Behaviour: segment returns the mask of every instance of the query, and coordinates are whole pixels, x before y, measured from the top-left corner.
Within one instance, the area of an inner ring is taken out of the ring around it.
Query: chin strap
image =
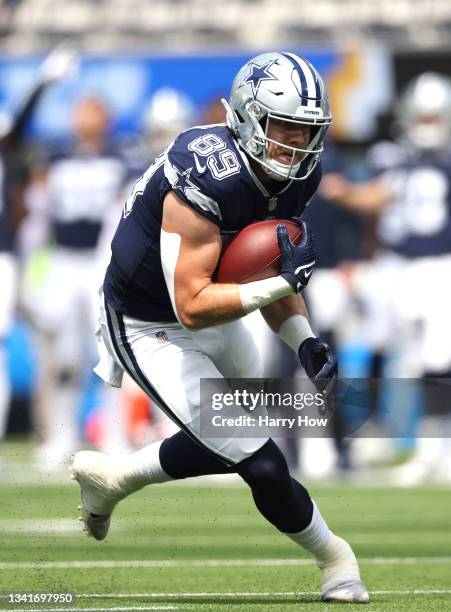
[[[295,165],[289,166],[276,161],[270,157],[266,150],[266,155],[267,159],[271,159],[271,164],[282,170],[287,170],[287,175],[283,175],[283,174],[271,169],[270,167],[264,166],[263,167],[268,175],[273,179],[281,181],[290,180],[294,177],[290,175],[292,174],[297,175],[301,165],[301,161]],[[269,165],[269,161],[265,162]]]

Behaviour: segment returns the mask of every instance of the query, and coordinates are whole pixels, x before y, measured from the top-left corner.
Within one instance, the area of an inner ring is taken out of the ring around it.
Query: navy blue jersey
[[[83,155],[75,153],[57,157],[51,165],[48,183],[52,234],[56,245],[73,249],[91,249],[96,247],[104,220],[120,197],[126,180],[126,168],[124,162],[113,152],[106,151],[97,155]]]
[[[13,239],[10,215],[11,209],[9,200],[6,196],[5,189],[5,182],[4,180],[5,170],[3,161],[0,157],[0,252],[12,250],[13,244]]]
[[[171,190],[194,210],[217,225],[223,234],[233,234],[255,221],[271,218],[289,218],[301,214],[319,184],[321,173],[319,164],[308,179],[301,181],[271,182],[270,186],[264,186],[253,172],[245,155],[239,148],[229,129],[221,124],[193,128],[181,134],[167,151],[159,157],[136,184],[125,206],[123,214],[112,243],[112,258],[105,277],[104,292],[107,300],[113,308],[125,315],[145,321],[176,321],[163,275],[160,257],[160,236],[164,196]]]
[[[9,152],[0,154],[0,252],[13,252],[15,248],[18,211],[14,208],[21,203],[19,196],[19,191],[25,184],[28,178],[28,168],[19,154],[15,156]]]
[[[362,239],[363,235],[360,215],[353,211],[343,209],[330,202],[317,193],[313,199],[305,214],[305,220],[310,226],[314,234],[318,253],[315,269],[333,268],[343,261],[357,260],[362,257]],[[336,172],[343,173],[343,168],[340,153],[332,143],[328,143],[321,159],[323,173]]]
[[[393,195],[393,199],[380,214],[378,226],[378,236],[383,247],[408,258],[428,257],[451,253],[451,151],[442,151],[435,154],[421,154],[395,144],[380,143],[373,148],[370,159],[374,168],[378,169],[378,160],[391,160],[388,164],[381,161],[379,175]]]

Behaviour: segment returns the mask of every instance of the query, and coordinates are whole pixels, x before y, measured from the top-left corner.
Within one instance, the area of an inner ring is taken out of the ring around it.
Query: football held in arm
[[[253,340],[240,319],[259,309],[268,325],[294,352],[312,383],[327,395],[337,377],[337,361],[329,346],[312,332],[303,295],[317,260],[312,230],[302,219],[303,211],[318,187],[321,175],[320,159],[325,135],[332,120],[325,84],[312,63],[292,53],[271,52],[255,56],[240,69],[232,84],[229,100],[225,102],[227,123],[194,127],[179,134],[171,146],[160,154],[135,185],[127,201],[112,243],[112,256],[104,277],[97,332],[100,360],[94,371],[108,384],[119,388],[125,371],[179,428],[177,433],[128,455],[114,456],[92,451],[80,451],[74,455],[70,470],[81,489],[81,517],[89,534],[100,541],[107,536],[115,506],[124,498],[149,485],[212,474],[237,474],[249,489],[258,511],[280,534],[311,554],[319,569],[323,602],[367,602],[369,597],[360,576],[357,560],[349,544],[330,530],[324,517],[304,486],[291,476],[285,458],[274,441],[263,432],[255,437],[209,437],[200,433],[199,421],[208,408],[199,392],[200,379],[261,378],[261,360]],[[222,235],[236,236],[223,255]]]

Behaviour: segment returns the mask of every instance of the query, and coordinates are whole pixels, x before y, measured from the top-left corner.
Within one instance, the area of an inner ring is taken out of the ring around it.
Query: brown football
[[[289,220],[272,219],[254,223],[246,227],[237,234],[225,248],[220,259],[215,275],[216,282],[223,283],[245,283],[276,276],[280,273],[280,263],[281,255],[277,240],[276,228],[279,223],[285,224],[291,241],[295,244],[299,244],[302,232],[301,226],[294,222]]]

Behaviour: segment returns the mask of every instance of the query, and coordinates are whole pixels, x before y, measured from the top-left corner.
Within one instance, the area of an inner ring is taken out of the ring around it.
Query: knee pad
[[[252,456],[239,463],[236,467],[238,473],[245,481],[250,486],[278,488],[287,484],[290,478],[287,462],[279,448],[271,438],[266,444],[262,447]]]

